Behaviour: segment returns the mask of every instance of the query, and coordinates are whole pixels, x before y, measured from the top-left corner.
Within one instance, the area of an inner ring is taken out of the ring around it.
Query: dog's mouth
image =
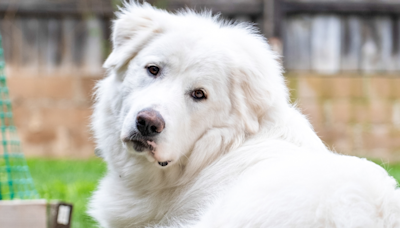
[[[163,166],[167,166],[171,161],[167,161],[165,162],[158,162],[159,165],[165,167]]]
[[[156,149],[156,144],[153,140],[149,140],[137,138],[131,138],[130,141],[132,142],[134,150],[138,152],[142,152],[145,150],[149,150],[149,151],[153,156]],[[167,166],[168,164],[172,162],[173,161],[164,161],[162,162],[158,161],[158,164],[163,167]]]
[[[155,142],[148,140],[136,139],[132,139],[131,141],[133,144],[133,148],[138,152],[142,152],[147,149],[151,151],[155,151],[153,150],[155,149],[153,145],[148,143],[149,142]]]
[[[148,140],[141,136],[139,133],[135,132],[133,134],[128,137],[124,138],[123,141],[129,145],[129,143],[132,143],[133,147],[133,149],[137,152],[142,152],[147,149],[152,151],[153,150],[152,145],[156,144],[152,141],[154,140]],[[150,141],[154,143],[152,144],[150,144],[146,142],[150,142]]]

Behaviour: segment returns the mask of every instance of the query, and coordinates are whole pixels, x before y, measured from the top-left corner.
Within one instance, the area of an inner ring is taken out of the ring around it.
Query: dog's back
[[[234,185],[218,197],[217,202],[202,216],[201,220],[195,227],[332,227],[371,227],[400,227],[400,190],[396,188],[397,184],[394,178],[390,177],[383,168],[365,159],[326,152],[322,152],[317,154],[294,147],[290,144],[279,142],[261,144],[257,151],[262,151],[271,157],[262,159],[266,155],[260,155],[257,162],[250,166],[239,175]],[[286,155],[284,151],[289,151]]]

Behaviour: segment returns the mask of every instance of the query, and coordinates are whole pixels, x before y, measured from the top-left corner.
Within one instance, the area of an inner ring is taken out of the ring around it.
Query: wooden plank
[[[287,18],[284,24],[284,54],[283,58],[286,68],[290,70],[302,70],[306,71],[310,70],[311,64],[311,18],[306,15],[295,15]]]
[[[86,39],[85,50],[85,67],[88,74],[95,76],[101,75],[103,57],[102,54],[102,48],[103,38],[102,25],[101,20],[97,17],[91,17],[86,20],[87,31],[88,31]]]
[[[73,53],[75,42],[74,44],[75,38],[75,27],[77,26],[78,22],[78,20],[74,17],[68,16],[62,19],[62,28],[63,40],[61,62],[62,69],[63,73],[72,73],[75,69],[74,70],[75,67]]]
[[[400,17],[393,17],[392,20],[393,20],[392,27],[392,33],[393,49],[392,55],[394,60],[395,70],[398,71],[400,70]]]
[[[233,17],[234,20],[238,22],[252,22],[251,17],[247,15],[237,15]]]
[[[361,69],[365,72],[370,73],[376,71],[378,67],[379,54],[378,39],[375,29],[376,29],[373,24],[373,20],[369,18],[369,19],[365,18],[363,22],[363,38],[361,50]]]
[[[37,18],[27,17],[21,17],[21,27],[23,42],[19,44],[23,47],[23,52],[21,52],[22,56],[22,67],[29,69],[29,71],[33,73],[37,73],[39,64],[39,23]]]
[[[284,18],[288,15],[299,14],[316,14],[325,13],[334,14],[363,15],[368,16],[380,14],[381,15],[391,15],[395,16],[400,14],[400,1],[369,1],[363,0],[345,1],[332,1],[328,0],[322,1],[307,1],[309,0],[302,1],[280,0],[275,0],[274,15],[275,15],[274,26],[274,36],[281,37],[281,30],[284,27],[280,25],[282,19],[280,18]]]
[[[13,45],[12,32],[12,22],[10,19],[6,18],[1,18],[0,21],[0,33],[2,37],[2,44],[4,52],[4,56],[6,63],[6,65],[10,65],[11,66],[13,59],[13,53],[14,53],[12,49]]]
[[[43,73],[47,71],[47,62],[48,34],[48,23],[47,18],[39,17],[38,20],[38,29],[39,39],[38,37],[39,42],[38,47],[39,45],[39,54],[38,58],[39,66],[39,71],[43,72]]]
[[[36,1],[32,3],[27,2],[16,2],[0,3],[0,14],[8,11],[12,8],[19,14],[42,14],[46,15],[73,14],[86,14],[91,13],[100,16],[105,16],[112,17],[115,10],[112,6],[111,1],[104,0],[100,1],[99,0],[83,1],[76,0],[66,1],[55,1],[51,2],[42,0],[43,1]],[[163,3],[155,2],[156,4],[164,7],[170,10],[187,7],[193,8],[197,10],[201,10],[205,8],[214,10],[212,12],[221,12],[224,14],[243,14],[262,15],[263,11],[263,5],[262,1],[256,0],[234,0],[228,1],[224,0],[208,1],[195,1],[173,0]]]
[[[111,26],[112,28],[111,20],[110,20],[107,18],[103,17],[102,19],[101,17],[102,22],[103,48],[103,57],[102,62],[104,62],[105,61],[107,56],[111,53],[112,49],[112,46],[110,41],[111,39]]]
[[[362,29],[362,22],[359,16],[347,16],[342,19],[342,30],[341,34],[342,36],[341,47],[342,45],[341,54],[341,70],[348,71],[358,71],[360,68],[360,62],[362,35],[361,37]]]
[[[400,4],[398,1],[394,2],[370,1],[292,1],[282,0],[281,3],[281,10],[286,13],[329,13],[334,14],[332,13],[365,14],[378,13],[383,14],[400,14]]]
[[[37,0],[22,1],[8,0],[2,0],[0,3],[0,13],[4,13],[12,11],[17,14],[32,14],[50,16],[48,15],[57,16],[61,14],[94,14],[112,17],[115,9],[112,6],[111,1],[107,0],[97,0],[83,1],[77,0],[59,1]]]
[[[81,67],[83,65],[85,48],[86,42],[85,44],[87,34],[87,30],[85,21],[81,17],[74,29],[74,38],[73,57],[74,63],[77,67]]]
[[[319,73],[329,74],[333,74],[339,72],[340,68],[341,37],[341,25],[339,16],[327,15],[317,15],[312,18],[311,39],[311,68],[315,71]]]
[[[60,65],[62,53],[61,43],[62,37],[62,31],[61,22],[60,18],[49,18],[48,23],[48,32],[47,53],[47,57],[46,61],[47,69],[48,72],[54,72],[59,65]]]
[[[47,228],[47,207],[46,200],[23,200],[25,201],[17,200],[11,201],[0,201],[0,227],[19,228]]]
[[[365,19],[363,25],[363,40],[361,50],[362,56],[361,67],[363,71],[367,73],[371,73],[381,71],[386,71],[395,69],[395,63],[392,57],[392,47],[393,43],[392,38],[392,21],[389,17],[383,16],[376,16],[374,17]]]
[[[392,27],[392,21],[390,17],[388,16],[379,16],[374,20],[377,34],[379,43],[378,42],[379,52],[379,60],[378,71],[393,71],[395,68],[395,62],[393,58],[392,57],[393,48],[392,33],[393,32]]]
[[[174,0],[166,2],[166,9],[173,10],[181,8],[188,7],[197,10],[208,9],[212,9],[213,12],[220,12],[227,15],[245,14],[256,15],[263,15],[263,5],[262,1],[253,1],[255,0],[249,1],[181,1]]]
[[[22,65],[22,55],[23,49],[21,45],[23,42],[23,38],[21,26],[22,24],[21,19],[18,17],[16,17],[12,19],[12,22],[11,27],[12,25],[11,31],[12,41],[13,39],[12,45],[13,59],[12,61],[14,66],[18,66]]]
[[[263,23],[262,27],[261,27],[264,34],[267,38],[273,37],[274,35],[274,15],[275,13],[274,8],[274,4],[275,0],[263,0],[264,7],[263,10]]]
[[[285,18],[290,15],[301,14],[303,14],[300,12],[292,14],[291,14],[285,11],[282,7],[284,3],[284,1],[282,0],[274,0],[274,37],[282,38],[280,37],[283,35],[281,30],[285,26],[281,24],[284,22],[284,18]],[[310,15],[310,16],[312,15],[308,14],[306,15]]]

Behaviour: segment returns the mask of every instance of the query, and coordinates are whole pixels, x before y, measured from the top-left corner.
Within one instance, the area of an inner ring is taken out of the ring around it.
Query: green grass
[[[377,161],[373,161],[376,163],[380,165],[387,170],[389,174],[395,178],[400,185],[400,162],[398,163],[388,164],[390,163],[385,163]]]
[[[50,200],[55,199],[73,203],[74,206],[72,220],[72,228],[92,228],[96,227],[95,222],[90,219],[85,213],[88,200],[92,193],[95,189],[100,178],[105,174],[106,168],[105,164],[100,159],[78,160],[59,160],[36,158],[35,159],[29,158],[27,161],[32,176],[39,194],[42,198]]]
[[[56,199],[73,203],[74,207],[72,228],[92,228],[96,227],[95,223],[85,214],[88,199],[95,188],[99,179],[103,176],[106,170],[105,164],[100,159],[78,160],[57,160],[37,158],[33,159],[27,159],[29,167],[37,189],[41,197],[49,200]],[[376,162],[381,165],[394,177],[400,182],[400,163],[392,164],[382,164],[382,162]]]

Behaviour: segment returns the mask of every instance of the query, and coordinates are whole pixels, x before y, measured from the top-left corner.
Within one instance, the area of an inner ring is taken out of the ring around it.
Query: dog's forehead
[[[225,50],[226,46],[217,33],[210,36],[199,31],[192,33],[189,31],[182,31],[180,32],[173,32],[164,34],[160,36],[150,44],[148,49],[146,50],[146,54],[152,55],[156,54],[161,61],[167,63],[171,66],[177,67],[181,70],[188,71],[214,71],[218,68],[224,68],[224,65],[229,58]]]

